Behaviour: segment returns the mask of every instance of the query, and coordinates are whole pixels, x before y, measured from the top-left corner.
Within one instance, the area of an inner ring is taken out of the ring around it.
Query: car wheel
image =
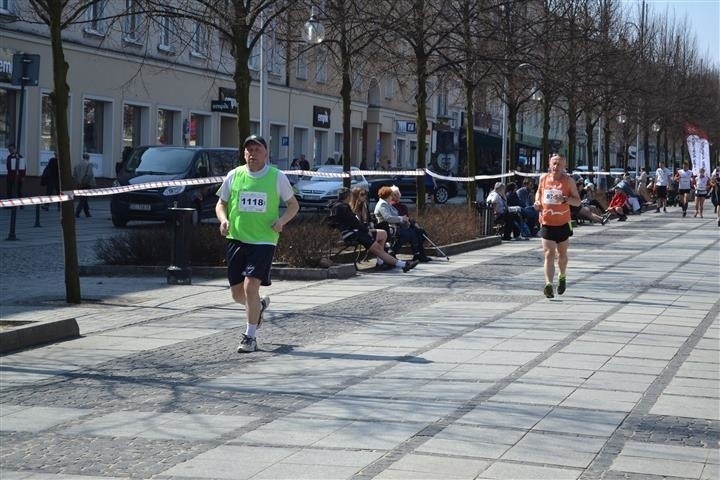
[[[126,226],[128,221],[127,219],[113,215],[111,217],[112,223],[115,227],[122,228]]]
[[[449,198],[449,192],[446,186],[438,186],[435,190],[434,196],[435,200],[436,203],[443,204],[447,202]]]

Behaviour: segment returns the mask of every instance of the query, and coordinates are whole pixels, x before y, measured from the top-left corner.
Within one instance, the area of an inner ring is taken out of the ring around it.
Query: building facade
[[[114,178],[116,162],[120,162],[126,149],[140,145],[161,144],[219,146],[238,146],[232,60],[220,36],[201,25],[181,24],[174,18],[150,18],[140,13],[113,17],[108,9],[119,9],[114,13],[132,12],[132,1],[102,2],[87,11],[83,18],[63,31],[63,45],[68,66],[70,147],[73,163],[87,151],[98,178]],[[293,158],[305,155],[313,166],[339,160],[343,144],[342,111],[338,80],[320,47],[291,57],[269,33],[264,39],[265,105],[261,112],[260,54],[257,48],[249,62],[253,78],[249,100],[252,130],[265,136],[270,142],[271,162],[285,169]],[[27,175],[39,175],[55,149],[51,100],[53,73],[50,41],[46,26],[28,21],[29,12],[20,10],[27,2],[4,0],[0,4],[0,154],[5,159],[8,146],[16,142],[27,163]],[[412,95],[391,78],[369,76],[354,78],[351,123],[351,164],[382,168],[415,168],[417,143],[415,104],[406,99]],[[11,84],[13,55],[20,53],[36,54],[40,57],[39,85],[25,87],[23,96],[18,85]],[[434,122],[433,110],[427,111],[430,125]],[[5,174],[5,162],[0,162],[0,174]],[[431,134],[425,141],[431,145]]]

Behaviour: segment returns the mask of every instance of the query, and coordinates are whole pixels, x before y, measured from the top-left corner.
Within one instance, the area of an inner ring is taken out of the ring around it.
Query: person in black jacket
[[[53,195],[58,195],[60,191],[59,176],[59,167],[57,158],[54,156],[48,160],[48,163],[42,172],[40,185],[46,187],[46,195],[50,196]],[[49,209],[48,205],[46,204],[42,205],[42,207],[45,211]],[[58,204],[58,210],[60,205]]]
[[[379,269],[386,268],[382,265],[388,265],[392,268],[401,268],[403,272],[407,272],[416,266],[419,262],[415,260],[405,261],[400,260],[386,253],[384,249],[384,245],[387,238],[385,231],[379,229],[374,232],[375,236],[371,235],[368,226],[361,222],[352,210],[349,204],[351,193],[349,189],[343,187],[338,194],[338,200],[331,205],[331,213],[329,219],[331,225],[341,231],[341,236],[344,241],[357,241],[377,257],[377,266]]]

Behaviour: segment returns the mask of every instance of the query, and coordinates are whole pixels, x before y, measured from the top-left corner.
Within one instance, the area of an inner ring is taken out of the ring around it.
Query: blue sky
[[[686,17],[690,28],[695,34],[699,55],[703,58],[714,63],[716,67],[720,69],[720,0],[646,0],[651,15],[663,16],[667,10],[668,16],[674,16],[680,22]],[[641,0],[631,0],[630,2],[640,4]]]

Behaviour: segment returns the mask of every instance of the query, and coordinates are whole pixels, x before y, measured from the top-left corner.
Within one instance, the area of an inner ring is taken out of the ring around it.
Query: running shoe
[[[553,288],[552,284],[548,283],[549,284],[546,284],[543,291],[544,295],[548,298],[554,298]]]
[[[257,343],[256,339],[249,336],[243,333],[242,339],[237,349],[237,353],[251,353],[257,351]]]
[[[559,277],[557,291],[558,295],[563,295],[566,289],[566,277]]]

